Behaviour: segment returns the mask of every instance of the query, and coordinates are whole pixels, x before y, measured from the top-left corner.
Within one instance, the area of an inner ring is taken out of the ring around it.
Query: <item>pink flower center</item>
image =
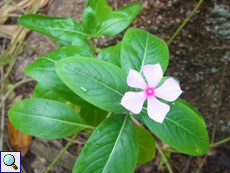
[[[155,95],[154,94],[154,89],[152,88],[147,88],[146,91],[147,96]]]

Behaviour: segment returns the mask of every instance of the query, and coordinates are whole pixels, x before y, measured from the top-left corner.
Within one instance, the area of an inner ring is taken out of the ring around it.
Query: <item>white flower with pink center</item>
[[[141,74],[134,70],[130,69],[129,73],[127,77],[127,84],[131,87],[139,88],[145,91],[138,92],[126,92],[121,101],[121,104],[128,110],[135,114],[139,114],[143,107],[144,102],[147,97],[147,112],[150,118],[158,122],[162,123],[166,115],[170,111],[170,106],[164,103],[159,101],[156,97],[160,98],[167,101],[175,101],[180,95],[183,92],[180,87],[178,83],[175,79],[171,78],[167,79],[160,87],[156,88],[159,83],[163,77],[163,72],[161,67],[159,63],[154,65],[147,65],[143,66],[143,73],[149,85],[147,85]]]

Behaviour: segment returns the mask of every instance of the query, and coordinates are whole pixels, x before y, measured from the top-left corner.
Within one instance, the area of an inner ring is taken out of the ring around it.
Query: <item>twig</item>
[[[43,35],[45,38],[52,46],[55,50],[58,49],[58,46],[53,43],[48,36],[44,35]]]
[[[10,94],[14,89],[22,84],[33,81],[35,80],[33,78],[29,78],[24,80],[23,80],[15,84],[14,87],[10,88],[10,89],[3,97],[2,95],[2,100],[0,104],[0,110],[1,108]]]
[[[189,159],[188,159],[185,167],[182,171],[182,173],[184,173],[189,172],[186,170],[188,170],[192,157],[190,155]]]
[[[3,77],[3,81],[7,78],[10,73],[10,72],[13,67],[16,60],[16,55],[17,57],[18,52],[20,49],[20,47],[25,38],[26,35],[28,30],[27,28],[24,28],[25,33],[24,31],[22,38],[19,42],[16,49],[13,54],[12,59],[12,61],[7,69],[7,71],[4,78]]]
[[[0,37],[5,38],[12,39],[12,36],[9,36],[3,33],[0,33]]]
[[[5,117],[5,104],[4,102],[2,106],[1,117],[2,115],[1,120],[1,129],[0,144],[0,151],[3,151],[3,139],[4,131]]]
[[[35,51],[39,56],[43,56],[44,54],[34,47],[25,42],[22,43],[22,44]]]
[[[22,32],[24,28],[22,27],[16,37],[7,49],[4,53],[4,54],[1,55],[0,58],[4,56],[8,53],[15,43],[17,43],[18,39]],[[11,39],[12,39],[12,38],[6,35],[6,37],[4,33],[4,36],[5,37]],[[3,35],[2,32],[1,34]]]
[[[166,166],[170,173],[174,173],[173,172],[169,163],[166,157],[163,152],[159,146],[157,142],[155,142],[157,150],[158,150],[161,156],[164,161]]]
[[[9,1],[19,9],[22,13],[27,14],[27,13],[21,6],[14,2],[14,0],[7,0]]]
[[[21,17],[21,15],[15,14],[6,14],[8,15],[4,15],[0,16],[0,18],[11,17]]]
[[[4,56],[12,47],[14,44],[18,42],[18,39],[24,29],[24,32],[21,39],[20,40],[17,46],[15,51],[14,52],[12,57],[12,61],[9,66],[7,70],[6,74],[2,81],[3,83],[4,81],[8,76],[16,60],[16,57],[18,52],[21,45],[24,40],[28,30],[27,28],[22,27],[18,34],[17,35],[13,42],[4,53],[0,58]],[[35,9],[37,11],[38,6],[39,8],[40,0],[36,0],[36,2],[34,3],[30,12],[34,12]],[[10,1],[13,3],[14,3],[13,0]]]
[[[29,13],[33,13],[34,14],[38,11],[40,4],[41,0],[36,0],[36,1],[33,5],[30,11],[29,12]]]
[[[4,38],[2,47],[1,54],[4,52],[6,44],[6,38]]]
[[[203,159],[199,165],[199,167],[197,171],[195,172],[198,173],[199,173],[203,166],[207,158],[207,154],[206,154]]]
[[[46,170],[44,173],[48,173],[49,171],[55,164],[59,159],[61,156],[67,149],[72,143],[76,137],[78,133],[76,133],[67,144],[58,155],[53,161],[50,165]]]
[[[189,15],[183,22],[175,32],[168,42],[167,43],[168,46],[174,39],[182,29],[187,23],[194,14],[201,4],[202,4],[203,0],[200,0],[193,10]]]

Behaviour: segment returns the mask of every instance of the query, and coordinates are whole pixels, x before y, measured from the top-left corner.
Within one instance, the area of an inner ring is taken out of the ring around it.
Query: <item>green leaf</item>
[[[63,47],[72,45],[71,44],[71,42],[69,42],[62,40],[55,38],[57,39],[55,39],[57,43],[60,48]]]
[[[81,109],[80,114],[80,115],[83,119],[88,125],[96,127],[97,126],[107,117],[108,112],[98,109],[99,110],[97,110]]]
[[[81,57],[69,57],[71,58],[66,58],[60,61],[56,65],[56,71],[58,75],[65,84],[73,91],[82,98],[92,104],[100,108],[109,112],[121,113],[127,111],[120,103],[123,96],[125,92],[129,90],[128,84],[127,86],[126,81],[127,74],[122,70],[118,67],[110,63],[101,60],[89,58]]]
[[[109,36],[115,35],[121,32],[127,28],[131,23],[140,11],[142,6],[142,3],[140,3],[136,2],[128,5],[115,11],[114,11],[107,16],[106,17],[102,22],[98,24],[97,32],[93,35],[91,36],[95,37],[98,37],[102,35]]]
[[[135,131],[131,120],[129,115],[114,115],[104,121],[98,126],[89,139],[85,145],[80,155],[77,160],[73,169],[74,173],[92,173],[96,172],[105,173],[132,173],[134,172],[138,157],[138,146]]]
[[[52,139],[65,137],[76,133],[84,129],[89,128],[94,128],[87,125],[77,112],[68,106],[63,103],[52,100],[45,99],[41,98],[29,98],[31,99],[26,99],[15,104],[8,112],[10,121],[14,126],[16,128],[20,131],[27,134],[41,138]]]
[[[74,45],[81,47],[89,51],[90,53],[91,51],[91,46],[88,40],[86,39],[75,38],[72,42],[71,44]]]
[[[84,9],[83,18],[82,20],[84,28],[87,33],[91,34],[96,32],[97,26],[96,14],[94,10],[89,6]]]
[[[78,106],[71,103],[72,102],[68,102],[65,104],[69,106],[78,113],[80,113],[80,111],[82,108]],[[93,128],[93,130],[94,130],[94,129]]]
[[[96,24],[101,23],[99,22],[104,21],[104,18],[110,14],[111,12],[112,14],[112,9],[105,0],[88,0],[85,10],[89,11],[88,10],[88,7],[90,7],[94,12],[96,16]],[[83,18],[83,23],[84,21],[84,16]],[[92,19],[91,17],[90,19]],[[85,14],[85,11],[84,12]]]
[[[64,58],[71,56],[84,56],[93,57],[91,53],[88,51],[80,47],[74,46],[67,46],[69,47],[64,47],[56,50],[38,59],[28,66],[24,71],[31,76],[41,84],[64,99],[77,105],[81,107],[96,109],[95,107],[87,102],[81,98],[66,86],[60,79],[57,75],[55,69],[55,63]]]
[[[91,47],[89,41],[86,39],[74,38],[72,42],[68,42],[63,40],[57,39],[55,39],[57,43],[60,48],[62,47],[69,46],[73,45],[81,47],[88,50],[90,53],[91,51]]]
[[[206,129],[205,123],[199,112],[194,109],[191,105],[180,99],[178,99],[172,103],[169,103],[170,109],[169,113],[166,116],[162,124],[154,121],[146,113],[142,113],[142,118],[147,127],[154,133],[163,141],[169,145],[173,148],[181,152],[192,155],[197,156],[205,154],[209,148],[209,138]]]
[[[38,82],[35,88],[33,93],[32,98],[43,98],[53,100],[59,101],[64,103],[68,102],[67,101],[60,97],[56,94],[48,89],[47,88],[46,86],[39,83]]]
[[[134,125],[137,136],[138,143],[139,147],[139,151],[138,164],[142,164],[146,163],[150,161],[155,157],[156,149],[155,141],[153,137],[149,131],[143,128],[136,126],[135,127]]]
[[[34,14],[27,14],[18,18],[18,23],[23,26],[33,30],[42,34],[46,35],[62,40],[70,42],[75,38],[80,38],[84,39],[88,37],[87,33],[85,33],[84,29],[81,25],[81,24],[74,20],[70,18],[64,17],[55,17],[45,16]]]
[[[142,72],[143,65],[150,64],[155,64],[160,63],[160,64],[164,73],[168,65],[169,57],[169,53],[167,44],[162,40],[155,36],[154,36],[146,31],[140,29],[132,28],[126,32],[122,41],[121,50],[121,66],[123,70],[127,73],[128,73],[130,69],[137,70],[135,71]]]
[[[121,67],[120,62],[120,54],[121,46],[121,42],[120,42],[115,45],[117,46],[111,46],[107,48],[102,50],[102,52],[100,52],[97,58],[98,59],[106,61],[111,63],[119,67]]]

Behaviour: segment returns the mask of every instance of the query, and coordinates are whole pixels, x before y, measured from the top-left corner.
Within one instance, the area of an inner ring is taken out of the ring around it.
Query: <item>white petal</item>
[[[173,101],[177,99],[181,94],[183,92],[180,87],[178,83],[175,79],[171,78],[168,79],[158,88],[154,90],[155,96],[163,99],[169,101]]]
[[[127,79],[127,84],[131,87],[139,88],[145,90],[147,86],[147,85],[142,76],[137,71],[130,69]]]
[[[141,91],[143,92],[126,92],[121,101],[121,104],[128,110],[134,113],[135,114],[137,114],[141,112],[144,102],[147,96],[146,95],[145,91]]]
[[[170,110],[170,106],[166,104],[161,102],[158,100],[153,96],[150,96],[146,99],[148,99],[147,108],[147,112],[150,118],[157,122],[158,122],[162,123],[166,115],[169,111]]]
[[[148,83],[148,86],[155,88],[161,80],[163,76],[163,72],[161,67],[159,63],[158,64],[152,65],[147,65],[143,66],[143,72]]]

